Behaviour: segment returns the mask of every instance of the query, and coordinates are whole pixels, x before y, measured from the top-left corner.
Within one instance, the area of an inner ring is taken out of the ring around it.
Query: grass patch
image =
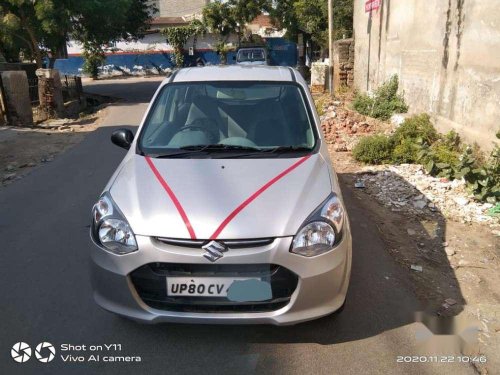
[[[383,120],[387,120],[395,113],[405,113],[408,111],[408,107],[404,100],[403,96],[398,94],[399,80],[397,75],[393,75],[389,80],[377,89],[372,97],[362,93],[357,93],[353,101],[353,108],[360,113],[369,116]]]
[[[331,99],[329,96],[325,95],[321,95],[314,98],[314,101],[317,112],[319,116],[321,116],[325,114],[325,108],[328,104]]]

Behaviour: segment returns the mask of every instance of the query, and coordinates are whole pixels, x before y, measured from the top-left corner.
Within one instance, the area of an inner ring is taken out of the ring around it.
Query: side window
[[[304,100],[298,89],[289,87],[284,90],[281,99],[281,107],[287,118],[287,121],[289,125],[292,138],[296,144],[303,145],[310,145],[315,141],[311,139],[311,134],[308,134],[311,130],[308,116],[305,105]],[[297,105],[302,102],[304,105]]]
[[[156,103],[150,122],[155,125],[155,126],[164,122],[164,117],[166,113],[167,105],[169,102],[171,105],[172,101],[171,98],[176,90],[164,90],[162,95]]]

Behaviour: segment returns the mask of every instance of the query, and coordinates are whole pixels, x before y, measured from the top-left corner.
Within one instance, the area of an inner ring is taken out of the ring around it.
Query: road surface
[[[265,326],[141,325],[115,316],[98,308],[93,302],[88,274],[90,209],[124,154],[123,150],[112,145],[108,139],[112,131],[122,125],[136,126],[140,121],[148,101],[159,83],[158,79],[128,79],[86,84],[87,91],[124,98],[109,108],[103,126],[87,136],[83,142],[48,163],[37,168],[28,176],[0,190],[0,236],[1,240],[0,291],[3,300],[0,309],[0,374],[57,374],[122,373],[126,371],[153,374],[251,374],[255,373],[290,374],[435,374],[474,374],[473,366],[461,364],[411,364],[397,363],[397,355],[416,355],[422,352],[416,337],[424,326],[414,322],[413,313],[420,308],[411,290],[408,271],[395,264],[375,228],[347,188],[344,193],[352,223],[354,246],[352,278],[346,306],[342,313],[295,326],[283,327]],[[20,341],[28,343],[33,349],[39,342],[50,342],[55,346],[56,356],[50,363],[40,363],[33,352],[31,359],[25,363],[15,363],[11,356],[11,346]],[[89,354],[129,356],[140,356],[141,363],[68,362],[69,357],[76,361],[81,354],[87,359]],[[89,353],[88,349],[93,345],[116,344],[121,346],[121,351]],[[87,351],[62,351],[64,344],[87,345]]]

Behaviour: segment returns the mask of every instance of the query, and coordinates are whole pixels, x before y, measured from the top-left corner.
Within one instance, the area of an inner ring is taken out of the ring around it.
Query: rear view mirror
[[[129,150],[134,138],[134,134],[130,130],[126,129],[118,129],[112,133],[111,138],[112,143],[116,145],[125,149]]]

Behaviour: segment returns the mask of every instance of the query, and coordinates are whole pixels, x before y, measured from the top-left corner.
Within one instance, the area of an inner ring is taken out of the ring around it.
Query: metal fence
[[[83,92],[81,77],[76,76],[65,75],[61,77],[63,96],[64,101],[68,101],[74,99],[80,100]]]
[[[65,102],[76,99],[80,101],[83,91],[81,77],[65,75],[61,77],[61,80],[63,99]],[[39,81],[37,77],[28,79],[30,100],[32,107],[40,106],[40,100],[39,96],[38,83]]]
[[[38,89],[38,78],[36,77],[34,78],[30,78],[28,79],[29,93],[31,104],[32,107],[37,107],[40,103],[40,101]]]
[[[47,99],[50,103],[52,94],[42,94],[44,98],[40,98],[39,89],[39,79],[37,77],[28,79],[29,89],[29,93],[33,115],[35,120],[35,122],[44,120],[53,116],[52,110],[50,106],[47,106]],[[64,103],[77,100],[81,103],[83,96],[83,88],[82,86],[81,77],[68,75],[61,76],[61,83],[62,95]],[[53,86],[53,83],[48,85]]]

